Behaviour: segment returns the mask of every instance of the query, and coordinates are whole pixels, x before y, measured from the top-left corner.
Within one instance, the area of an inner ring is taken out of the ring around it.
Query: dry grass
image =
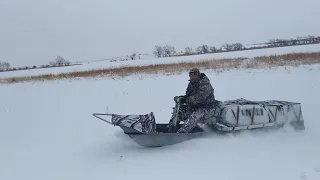
[[[83,71],[66,73],[56,74],[58,75],[49,74],[37,76],[19,77],[0,79],[0,83],[14,83],[32,81],[40,81],[62,79],[84,78],[89,77],[99,77],[108,76],[114,78],[119,77],[123,77],[132,75],[137,74],[159,74],[157,73],[167,74],[167,75],[180,73],[188,70],[193,67],[197,67],[201,69],[211,69],[219,71],[223,71],[233,69],[250,69],[269,68],[283,66],[296,66],[305,64],[307,65],[320,63],[320,52],[313,53],[294,53],[281,55],[261,56],[250,59],[246,58],[218,59],[205,60],[201,61],[193,62],[178,63],[168,64],[162,64],[145,66],[131,67],[126,67],[103,69]]]

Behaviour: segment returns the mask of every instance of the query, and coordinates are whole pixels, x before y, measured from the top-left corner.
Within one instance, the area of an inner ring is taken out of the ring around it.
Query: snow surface
[[[87,79],[71,81],[65,80],[46,82],[0,85],[0,143],[0,179],[13,180],[68,180],[72,179],[83,180],[93,179],[98,180],[114,179],[121,180],[144,180],[177,179],[248,180],[320,180],[320,122],[318,117],[320,104],[319,94],[320,90],[320,66],[307,66],[296,68],[280,68],[276,70],[259,70],[233,71],[218,73],[211,71],[206,71],[215,89],[216,98],[220,100],[228,100],[242,97],[251,100],[268,100],[272,99],[293,101],[302,103],[303,112],[306,128],[305,132],[294,132],[290,129],[285,129],[273,132],[242,133],[236,136],[228,135],[219,136],[212,135],[171,146],[159,148],[143,148],[136,144],[129,138],[123,134],[120,128],[114,127],[93,117],[92,112],[104,112],[126,114],[144,114],[153,111],[157,122],[168,122],[173,104],[173,96],[183,94],[187,84],[187,73],[171,76],[133,76],[122,79]]]
[[[141,66],[159,64],[163,64],[185,62],[191,62],[211,59],[245,57],[252,58],[252,57],[268,55],[277,55],[289,53],[300,52],[320,52],[320,44],[311,44],[313,45],[293,46],[276,48],[260,49],[241,51],[210,54],[197,55],[189,56],[178,57],[160,58],[151,58],[136,60],[120,61],[114,62],[106,61],[102,61],[85,63],[82,65],[63,67],[55,68],[35,69],[18,71],[0,72],[0,78],[12,77],[27,76],[39,75],[44,74],[56,74],[66,72],[82,71],[94,69],[112,68],[128,66]],[[145,58],[149,56],[145,56]]]

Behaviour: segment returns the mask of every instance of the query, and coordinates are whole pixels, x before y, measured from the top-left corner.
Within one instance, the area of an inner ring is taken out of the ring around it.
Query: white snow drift
[[[309,68],[281,68],[277,70],[235,71],[217,74],[213,72],[206,71],[215,89],[216,98],[223,101],[231,99],[242,98],[253,100],[285,100],[302,103],[302,108],[306,128],[305,132],[294,132],[290,129],[284,129],[276,132],[244,133],[234,136],[229,135],[221,136],[214,135],[207,137],[192,140],[172,146],[150,149],[140,147],[122,133],[122,130],[95,119],[91,114],[95,112],[105,112],[125,114],[136,114],[154,112],[157,122],[168,122],[173,104],[173,96],[183,94],[187,84],[187,74],[172,76],[151,76],[142,78],[133,76],[119,80],[103,79],[93,79],[74,81],[58,81],[1,85],[0,92],[0,179],[21,180],[58,180],[76,179],[81,180],[93,179],[97,180],[108,179],[129,180],[185,179],[254,180],[297,180],[301,179],[316,180],[320,179],[320,136],[318,115],[320,84],[320,72],[318,66]]]

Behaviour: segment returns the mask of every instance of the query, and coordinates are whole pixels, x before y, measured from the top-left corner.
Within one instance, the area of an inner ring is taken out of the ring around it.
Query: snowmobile
[[[156,123],[155,117],[153,112],[146,114],[132,115],[134,114],[117,114],[93,113],[93,116],[101,120],[114,126],[119,126],[123,131],[127,135],[135,141],[139,145],[147,147],[158,147],[176,144],[199,137],[208,132],[207,129],[213,132],[221,133],[238,132],[245,130],[251,130],[272,128],[277,128],[282,127],[287,124],[293,127],[294,130],[304,130],[305,128],[301,107],[301,103],[275,100],[259,101],[252,101],[241,98],[239,99],[224,101],[224,102],[216,100],[215,107],[215,115],[204,120],[205,124],[200,124],[189,133],[176,133],[177,129],[182,126],[181,122],[183,122],[183,111],[187,106],[186,104],[176,103],[172,113],[173,127],[169,129],[168,124],[162,123]],[[111,117],[111,120],[107,120],[101,116],[107,116]]]

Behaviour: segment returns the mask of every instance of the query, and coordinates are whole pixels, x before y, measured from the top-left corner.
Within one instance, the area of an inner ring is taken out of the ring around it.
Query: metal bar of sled
[[[254,129],[266,127],[271,127],[276,125],[277,124],[273,122],[273,123],[260,124],[252,125],[237,126],[233,127],[229,127],[225,125],[218,123],[214,124],[216,125],[214,126],[220,130],[225,131],[232,131],[245,130]]]
[[[107,114],[97,113],[93,113],[92,115],[97,118],[103,121],[112,125],[115,125],[113,123],[103,118],[99,117],[100,116],[102,115],[107,116],[111,116],[114,114]]]

